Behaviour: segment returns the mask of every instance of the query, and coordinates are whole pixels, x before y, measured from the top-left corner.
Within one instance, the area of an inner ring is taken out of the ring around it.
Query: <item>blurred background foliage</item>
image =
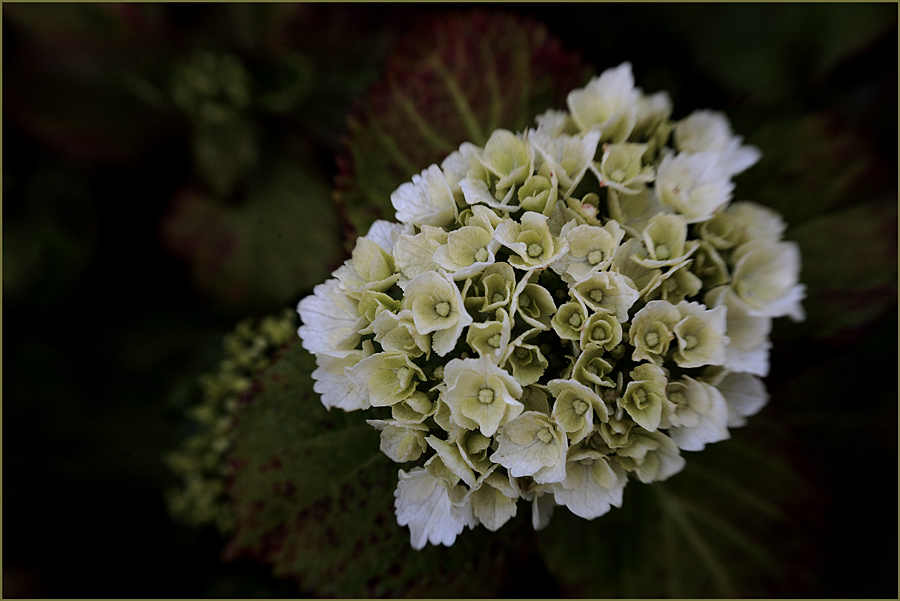
[[[16,4],[3,5],[4,518],[3,595],[7,597],[278,597],[305,593],[315,596],[742,596],[893,597],[897,591],[897,345],[897,7],[891,4],[509,5],[493,15],[447,5],[235,4]],[[309,358],[294,341],[278,351],[287,322],[275,319],[339,265],[356,233],[385,211],[385,194],[461,142],[502,126],[518,130],[543,107],[563,107],[566,90],[628,59],[644,91],[669,90],[679,119],[698,107],[727,111],[736,131],[763,150],[764,159],[738,179],[737,195],[781,210],[804,253],[807,322],[775,324],[770,406],[729,440],[688,458],[688,469],[662,486],[629,485],[623,509],[587,523],[559,509],[546,532],[533,533],[525,510],[499,533],[469,531],[451,548],[412,553],[389,508],[396,466],[385,462],[359,416],[327,413],[309,391]],[[226,518],[198,517],[192,527],[171,519],[165,502],[182,483],[172,452],[205,435],[202,407],[213,400],[239,416],[221,452],[230,458],[223,476],[213,460],[207,475]],[[241,392],[215,388],[223,374],[253,383]]]

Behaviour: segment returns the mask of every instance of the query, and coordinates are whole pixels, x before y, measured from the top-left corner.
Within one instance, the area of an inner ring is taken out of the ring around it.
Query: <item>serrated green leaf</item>
[[[399,42],[386,61],[383,80],[366,95],[357,111],[348,118],[349,133],[337,183],[337,200],[358,233],[364,233],[376,218],[394,219],[389,196],[400,184],[431,164],[438,164],[464,141],[483,144],[492,130],[499,128],[522,131],[537,114],[550,107],[561,107],[569,90],[583,83],[587,71],[579,59],[566,51],[538,24],[509,16],[474,13],[466,15],[449,15],[419,28]]]
[[[500,591],[510,550],[506,541],[482,529],[463,533],[452,548],[430,547],[416,552],[410,546],[408,529],[398,526],[392,509],[398,469],[379,449],[379,432],[364,422],[367,415],[326,410],[312,389],[313,358],[296,342],[257,381],[246,406],[241,410],[233,433],[234,451],[230,462],[236,467],[230,488],[236,532],[226,553],[230,559],[250,555],[271,564],[275,575],[297,579],[301,589],[319,596],[357,597],[390,596],[433,597],[491,596]]]

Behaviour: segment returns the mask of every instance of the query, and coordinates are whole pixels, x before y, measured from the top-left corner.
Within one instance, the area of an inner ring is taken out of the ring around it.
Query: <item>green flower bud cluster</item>
[[[519,498],[531,502],[534,527],[543,527],[557,504],[589,520],[620,506],[629,476],[646,483],[669,478],[684,466],[681,450],[696,451],[722,439],[764,405],[771,319],[783,315],[802,318],[797,245],[779,240],[785,227],[777,214],[750,202],[732,202],[733,176],[756,162],[760,153],[732,135],[725,115],[702,110],[674,123],[668,94],[643,95],[626,62],[569,94],[568,109],[539,115],[536,128],[520,133],[496,130],[482,148],[468,143],[398,188],[391,197],[399,223],[377,222],[358,243],[350,259],[298,306],[303,344],[317,357],[316,389],[327,407],[371,410],[384,454],[411,467],[400,470],[395,505],[399,525],[409,525],[412,545],[451,544],[463,529],[481,524],[494,531],[516,514]]]
[[[279,315],[241,321],[223,340],[224,356],[216,371],[202,375],[198,382],[202,392],[202,401],[188,411],[188,418],[195,423],[195,432],[184,440],[179,449],[170,453],[166,458],[168,465],[182,480],[181,486],[168,492],[167,502],[170,513],[183,522],[197,526],[213,524],[222,534],[232,530],[232,518],[225,493],[225,479],[229,475],[225,457],[231,446],[230,434],[234,415],[241,395],[250,389],[254,377],[268,364],[274,352],[295,336],[297,314],[289,309]]]

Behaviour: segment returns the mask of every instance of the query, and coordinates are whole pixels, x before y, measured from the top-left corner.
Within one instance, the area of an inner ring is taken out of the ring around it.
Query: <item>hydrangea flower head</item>
[[[386,455],[402,465],[394,501],[399,524],[410,527],[412,546],[451,545],[464,529],[483,525],[493,532],[517,514],[519,499],[531,504],[535,527],[545,526],[554,505],[561,505],[585,519],[594,519],[621,505],[625,487],[632,478],[647,483],[671,477],[686,465],[680,451],[696,451],[723,439],[765,405],[767,397],[760,377],[767,375],[772,318],[803,318],[798,245],[780,240],[785,227],[777,213],[748,201],[733,202],[733,176],[756,163],[761,153],[733,134],[725,115],[701,110],[675,124],[668,94],[646,95],[635,85],[630,63],[623,63],[568,94],[568,111],[551,111],[537,118],[537,127],[523,132],[495,131],[482,148],[468,143],[398,188],[391,197],[398,223],[379,221],[358,242],[351,258],[299,305],[303,345],[317,356],[316,389],[326,407],[369,411]]]

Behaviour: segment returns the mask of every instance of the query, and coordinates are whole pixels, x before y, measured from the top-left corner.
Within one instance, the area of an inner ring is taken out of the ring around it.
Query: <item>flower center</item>
[[[602,290],[598,289],[594,289],[590,291],[589,296],[594,302],[598,303],[602,301],[604,296]]]
[[[544,251],[541,245],[537,243],[531,243],[527,249],[527,253],[530,258],[535,258],[541,255]]]
[[[501,341],[501,335],[499,334],[495,334],[495,335],[488,339],[488,344],[493,347],[495,348],[499,348]]]
[[[492,303],[496,303],[504,300],[504,296],[499,293],[495,293],[492,297]]]
[[[654,347],[658,344],[660,339],[659,335],[655,332],[649,332],[644,336],[644,341],[648,347]]]
[[[697,337],[689,335],[684,338],[685,349],[691,349],[697,346],[698,342]]]
[[[582,399],[578,399],[574,401],[573,406],[574,411],[579,415],[583,415],[587,410],[588,406],[586,402]]]
[[[670,251],[666,245],[658,245],[655,249],[656,256],[658,260],[666,260],[670,258]]]
[[[647,394],[645,390],[639,387],[635,392],[634,397],[636,405],[638,409],[643,409],[646,403],[647,399]]]
[[[447,317],[450,312],[450,306],[449,302],[443,301],[435,304],[434,309],[437,314],[442,317]]]
[[[517,358],[520,359],[524,359],[528,357],[529,355],[528,350],[522,347],[518,347],[515,352]]]
[[[552,434],[548,428],[545,428],[538,432],[537,436],[542,442],[546,443],[550,443],[553,438]]]
[[[588,260],[590,264],[595,265],[600,263],[603,259],[603,252],[600,250],[594,250],[588,254]]]
[[[583,320],[581,316],[577,312],[569,318],[568,323],[574,328],[579,328],[582,324]]]
[[[523,308],[527,308],[531,303],[530,297],[526,294],[521,294],[519,298],[519,306]]]
[[[489,254],[486,248],[481,248],[476,252],[475,257],[476,262],[485,262],[489,259]]]
[[[479,402],[486,404],[491,404],[494,399],[494,393],[493,389],[489,388],[484,388],[479,391],[478,396]]]

